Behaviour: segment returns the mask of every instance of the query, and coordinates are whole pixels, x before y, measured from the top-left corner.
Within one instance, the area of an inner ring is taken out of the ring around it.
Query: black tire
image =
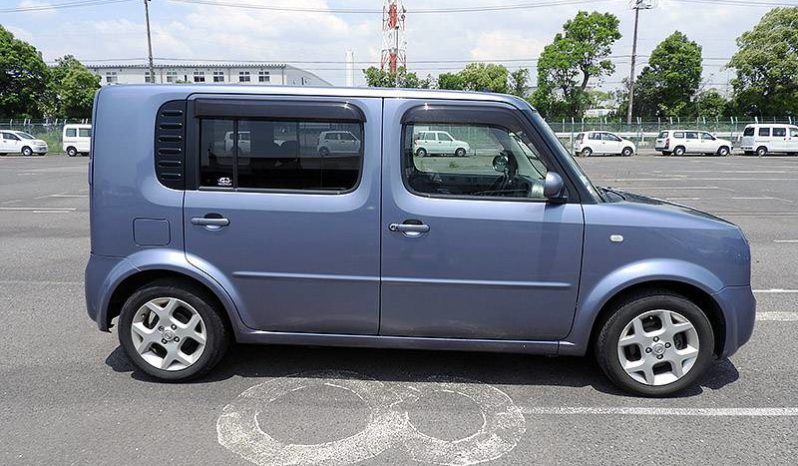
[[[321,157],[325,157],[329,156],[330,152],[328,148],[326,147],[322,147],[319,149],[319,153]]]
[[[67,148],[66,153],[69,157],[76,157],[78,154],[77,150],[73,147],[71,147],[71,146]]]
[[[33,152],[31,148],[27,146],[26,146],[21,149],[21,154],[26,157],[34,155],[33,154]]]
[[[762,157],[767,155],[768,151],[766,147],[762,146],[761,146],[756,149],[756,154],[758,157]]]
[[[603,324],[595,341],[594,351],[599,365],[608,378],[619,387],[634,394],[650,397],[664,397],[673,395],[695,384],[710,366],[714,358],[714,335],[712,325],[704,312],[695,304],[681,295],[665,290],[656,290],[632,296],[617,305],[612,313]],[[647,385],[632,378],[622,367],[619,359],[617,343],[626,325],[638,316],[646,312],[658,309],[671,310],[684,316],[694,327],[698,336],[699,350],[695,363],[682,377],[673,382],[663,385]]]
[[[685,154],[685,148],[682,146],[678,146],[674,148],[673,153],[674,156],[684,156]]]
[[[419,157],[426,157],[428,156],[428,152],[423,148],[418,148],[416,152],[416,156]]]
[[[580,153],[582,157],[589,157],[591,156],[593,152],[591,148],[587,147],[586,147],[582,149]]]
[[[455,156],[458,157],[464,157],[466,154],[466,150],[463,148],[457,148],[455,152]]]
[[[633,155],[634,153],[633,149],[630,147],[626,147],[622,150],[621,154],[622,156],[629,157]]]
[[[730,150],[729,148],[725,146],[722,146],[718,149],[717,154],[719,156],[725,157],[729,155],[730,155]]]
[[[207,373],[223,358],[230,344],[230,331],[222,315],[223,310],[217,308],[216,301],[207,290],[190,283],[171,280],[163,280],[151,283],[137,290],[126,300],[119,317],[118,331],[120,343],[131,362],[141,371],[161,381],[170,382],[185,381],[199,377]],[[173,297],[181,300],[192,306],[202,318],[206,329],[207,340],[205,349],[197,361],[187,368],[172,371],[156,368],[139,355],[135,348],[131,333],[132,321],[138,310],[151,299]]]

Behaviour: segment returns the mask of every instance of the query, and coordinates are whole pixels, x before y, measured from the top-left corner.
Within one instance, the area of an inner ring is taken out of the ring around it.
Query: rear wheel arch
[[[602,328],[612,314],[625,303],[647,295],[660,293],[671,294],[683,297],[695,304],[702,310],[709,320],[712,326],[715,342],[713,352],[716,356],[723,353],[726,336],[726,323],[724,315],[719,305],[710,294],[698,287],[687,283],[668,280],[659,280],[639,283],[627,287],[615,293],[611,298],[606,301],[594,319],[589,340],[588,351],[591,351]]]
[[[204,292],[214,302],[208,303],[220,310],[221,317],[231,332],[233,328],[230,316],[230,311],[215,290],[195,278],[183,273],[167,270],[157,269],[137,272],[125,278],[116,286],[109,300],[105,317],[107,327],[111,328],[111,321],[120,315],[124,303],[136,291],[153,283],[169,281],[175,286],[181,286],[198,289]]]

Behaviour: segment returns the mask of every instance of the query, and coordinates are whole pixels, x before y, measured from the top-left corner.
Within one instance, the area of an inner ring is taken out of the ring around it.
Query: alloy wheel
[[[175,371],[187,368],[197,362],[206,348],[207,334],[205,323],[196,309],[185,301],[170,297],[151,299],[137,310],[130,328],[133,346],[142,359],[152,366],[162,370]]]
[[[695,364],[699,354],[700,344],[697,330],[689,320],[677,312],[659,309],[646,312],[639,315],[626,325],[621,333],[617,346],[617,351],[620,364],[624,371],[633,379],[642,384],[656,386],[664,385],[677,381],[690,371]]]

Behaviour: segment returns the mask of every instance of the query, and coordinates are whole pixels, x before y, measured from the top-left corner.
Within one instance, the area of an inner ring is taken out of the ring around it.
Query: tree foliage
[[[92,73],[76,59],[70,55],[57,59],[57,65],[51,69],[51,77],[48,88],[48,102],[50,109],[49,115],[68,118],[84,118],[91,115],[92,107],[95,94],[100,87],[99,82],[100,78]]]
[[[529,79],[529,70],[526,68],[521,68],[509,74],[509,92],[512,94],[522,98],[527,96],[527,87]]]
[[[0,115],[8,117],[40,117],[43,113],[49,76],[49,70],[38,51],[31,45],[23,41],[16,39],[12,33],[0,25]]]
[[[690,104],[700,85],[702,72],[702,49],[698,44],[679,31],[676,31],[655,47],[651,54],[648,65],[644,67],[635,84],[634,115],[645,118],[670,117],[693,114]]]
[[[736,77],[732,82],[737,108],[750,114],[761,116],[792,115],[798,114],[798,7],[771,9],[752,30],[744,33],[737,40],[738,50],[729,63],[729,67],[736,69]]]
[[[493,92],[500,93],[508,93],[510,90],[509,81],[509,72],[505,66],[499,64],[485,63],[472,63],[467,65],[464,69],[456,73],[445,73],[440,75],[438,81],[438,88],[443,89],[460,90]]]
[[[728,100],[715,89],[708,89],[698,93],[695,98],[695,104],[694,102],[695,116],[715,119],[723,116],[727,113],[728,105]]]
[[[413,72],[408,72],[405,67],[398,67],[396,73],[380,69],[373,66],[363,70],[368,87],[403,88],[429,88],[431,85],[431,78],[421,79]]]
[[[533,103],[544,115],[581,117],[587,107],[589,99],[585,91],[591,78],[598,78],[613,73],[615,68],[610,58],[612,45],[621,37],[618,18],[614,14],[581,11],[572,19],[567,21],[563,27],[564,31],[556,35],[552,43],[545,47],[538,62],[537,72],[538,78],[538,87],[531,99]]]

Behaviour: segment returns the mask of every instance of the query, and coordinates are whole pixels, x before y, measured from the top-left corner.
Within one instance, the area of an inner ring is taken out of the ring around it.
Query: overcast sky
[[[174,0],[152,0],[150,10],[153,32],[153,47],[155,57],[232,62],[241,60],[286,63],[309,70],[336,85],[343,85],[345,50],[353,49],[358,69],[378,63],[382,43],[381,14],[357,14],[268,11],[186,3]],[[622,78],[628,75],[634,15],[627,0],[589,0],[574,4],[495,12],[414,14],[413,9],[480,6],[503,4],[498,0],[406,0],[407,16],[406,42],[409,68],[422,76],[461,68],[469,60],[526,60],[505,63],[511,70],[526,66],[535,75],[535,59],[567,20],[581,10],[611,12],[620,18],[623,37],[614,47],[617,74],[606,79],[601,88],[617,88]],[[72,54],[82,60],[97,60],[142,58],[147,56],[143,3],[137,0],[106,5],[22,13],[0,13],[1,23],[19,37],[37,47],[48,61],[65,54]],[[758,6],[731,6],[728,0],[660,0],[656,9],[641,12],[638,53],[647,56],[656,44],[677,29],[702,45],[704,58],[728,59],[736,50],[735,39],[743,32],[752,28],[769,8]],[[353,8],[382,9],[381,0],[201,0],[207,2],[311,8]],[[705,82],[723,90],[731,74],[723,68],[726,60],[706,60],[704,74]],[[47,5],[65,3],[69,0],[2,0],[2,7]],[[549,0],[515,0],[506,4],[553,2]],[[356,83],[363,84],[362,73],[356,71]],[[798,5],[798,0],[786,0],[778,3]]]

